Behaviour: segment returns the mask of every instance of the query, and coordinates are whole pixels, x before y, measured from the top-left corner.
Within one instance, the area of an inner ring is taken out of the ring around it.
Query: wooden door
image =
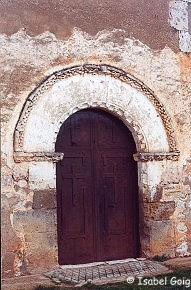
[[[90,109],[86,109],[75,113],[64,122],[58,134],[56,145],[56,152],[64,152],[64,159],[57,163],[57,204],[58,226],[58,242],[59,264],[76,264],[97,261],[123,259],[129,257],[137,257],[139,253],[138,218],[137,164],[133,159],[133,155],[136,151],[135,144],[131,133],[122,122],[113,116],[100,110]]]

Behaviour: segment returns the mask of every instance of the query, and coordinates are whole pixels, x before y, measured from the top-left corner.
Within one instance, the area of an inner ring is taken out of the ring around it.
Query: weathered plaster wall
[[[162,49],[167,45],[174,50],[178,50],[178,33],[168,25],[169,11],[169,0],[117,0],[109,0],[105,1],[95,0],[72,0],[72,4],[70,0],[29,0],[31,1],[23,0],[1,0],[0,5],[0,25],[2,33],[9,35],[16,33],[22,26],[30,36],[36,36],[46,31],[50,31],[59,39],[66,39],[71,36],[74,28],[77,27],[81,30],[93,36],[104,30],[122,29],[122,31],[115,35],[115,40],[123,41],[123,36],[130,37],[134,37],[154,49]]]
[[[38,272],[57,263],[56,218],[55,181],[55,165],[48,162],[26,163],[16,164],[13,159],[13,135],[14,129],[25,101],[30,92],[46,77],[55,71],[74,65],[89,63],[101,64],[106,63],[122,69],[136,77],[150,88],[164,105],[171,119],[180,152],[179,161],[153,161],[139,165],[139,183],[142,190],[140,196],[143,200],[140,208],[141,214],[144,218],[144,229],[148,229],[148,234],[142,233],[144,250],[143,254],[172,256],[177,255],[187,255],[191,250],[191,227],[190,220],[191,194],[190,173],[191,147],[190,143],[191,137],[191,55],[179,52],[174,30],[165,24],[167,19],[167,11],[163,13],[161,31],[157,38],[154,32],[150,34],[149,28],[155,30],[156,26],[151,25],[145,26],[144,33],[140,32],[143,22],[138,22],[138,28],[133,24],[132,32],[128,30],[134,17],[128,19],[126,28],[122,18],[118,25],[104,19],[96,24],[88,20],[85,28],[76,22],[72,25],[70,20],[63,30],[60,20],[56,20],[55,16],[44,17],[47,11],[41,8],[40,14],[35,14],[32,9],[31,17],[27,16],[32,6],[27,5],[25,17],[18,17],[19,9],[14,9],[14,4],[9,1],[2,1],[0,5],[5,8],[1,22],[2,32],[8,34],[0,34],[0,63],[2,107],[2,223],[3,240],[2,244],[3,252],[2,258],[4,275],[9,276]],[[4,25],[6,19],[15,19],[14,25]],[[14,11],[6,10],[8,3],[12,4]],[[69,13],[68,17],[72,20],[73,14]],[[25,26],[28,18],[26,30],[20,28]],[[40,25],[34,25],[36,18]],[[82,30],[73,28],[73,26],[81,27]],[[41,15],[40,19],[33,15]],[[43,32],[49,29],[53,32]],[[160,13],[156,13],[159,20]],[[31,1],[36,8],[36,4]],[[155,177],[153,181],[153,172]]]

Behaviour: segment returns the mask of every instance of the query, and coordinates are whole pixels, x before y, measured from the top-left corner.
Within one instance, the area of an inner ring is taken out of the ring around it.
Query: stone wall
[[[92,5],[91,17],[95,16],[97,23],[92,22],[84,27],[85,19],[80,23],[80,17],[72,23],[72,13],[68,6],[68,16],[61,14],[60,19],[54,10],[52,18],[49,8],[44,1],[40,7],[32,0],[23,10],[10,8],[7,1],[1,1],[3,15],[0,22],[1,33],[0,37],[1,73],[2,119],[2,259],[4,276],[10,277],[17,275],[40,272],[57,264],[56,209],[55,170],[55,161],[63,156],[42,155],[42,150],[53,154],[55,138],[61,124],[67,116],[80,109],[83,105],[100,107],[118,115],[132,131],[137,144],[137,150],[144,153],[138,158],[139,176],[140,212],[142,256],[166,255],[170,257],[188,255],[191,251],[191,226],[190,222],[191,212],[191,191],[190,176],[191,148],[190,144],[191,136],[190,116],[191,112],[191,54],[178,51],[178,34],[168,23],[168,1],[164,1],[166,6],[161,19],[159,12],[160,6],[152,4],[150,16],[142,8],[143,16],[136,20],[137,25],[130,29],[135,20],[132,2],[125,15],[129,19],[106,21],[98,12],[102,7]],[[163,106],[174,133],[177,150],[181,151],[178,160],[169,160],[164,155],[170,152],[167,131],[161,116],[146,96],[131,84],[127,84],[113,77],[97,74],[88,74],[90,87],[85,80],[86,76],[76,77],[79,83],[75,84],[75,77],[70,77],[44,92],[31,111],[24,129],[23,151],[17,151],[17,155],[14,159],[14,150],[17,146],[15,136],[15,128],[26,100],[46,83],[49,76],[64,69],[88,64],[99,65],[105,64],[122,70],[134,78],[151,92]],[[112,4],[107,13],[110,20],[115,15]],[[145,15],[151,24],[155,18],[154,26],[144,23]],[[160,31],[158,38],[154,32],[150,33],[149,28]],[[88,9],[82,6],[81,11],[85,13],[88,20]],[[29,154],[27,158],[23,153],[38,153],[35,158]],[[14,25],[4,25],[6,20],[14,21]],[[128,102],[131,98],[133,106],[128,110]],[[123,0],[118,8],[121,12],[124,7]],[[151,153],[163,153],[162,157],[156,154],[154,158]],[[38,19],[40,25],[36,26],[34,19]],[[60,22],[63,16],[66,25]],[[144,146],[139,148],[140,140]],[[148,105],[141,107],[141,102]],[[72,8],[80,9],[81,5]],[[111,88],[108,95],[107,87]],[[63,13],[59,8],[59,13]]]

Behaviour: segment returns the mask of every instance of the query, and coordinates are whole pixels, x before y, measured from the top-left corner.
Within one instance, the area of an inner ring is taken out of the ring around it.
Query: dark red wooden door
[[[59,264],[74,264],[108,260],[123,259],[129,257],[137,257],[139,253],[138,218],[137,168],[136,163],[133,159],[133,154],[136,150],[134,141],[131,133],[122,122],[113,116],[100,110],[90,109],[86,109],[75,113],[64,122],[58,134],[56,145],[56,152],[64,152],[64,159],[57,163],[57,203],[58,225],[58,242]]]

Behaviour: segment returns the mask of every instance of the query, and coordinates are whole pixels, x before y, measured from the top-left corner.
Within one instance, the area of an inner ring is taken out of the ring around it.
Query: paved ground
[[[168,268],[160,263],[143,259],[128,259],[124,260],[111,262],[93,263],[84,265],[72,266],[61,266],[56,269],[45,274],[48,277],[55,283],[69,282],[76,285],[80,286],[86,284],[87,282],[91,282],[95,284],[102,284],[110,282],[114,282],[125,281],[129,277],[134,276],[132,277],[141,276],[150,276],[169,272]]]
[[[159,263],[152,261],[136,259],[130,259],[122,261],[121,262],[117,261],[114,263],[97,263],[87,265],[75,266],[65,266],[59,267],[55,269],[50,272],[46,273],[50,278],[46,277],[42,275],[32,275],[10,278],[2,280],[2,290],[33,290],[37,285],[52,286],[57,282],[64,281],[62,289],[69,289],[72,285],[65,282],[73,281],[75,285],[84,284],[88,280],[92,280],[93,283],[98,284],[104,284],[108,282],[114,282],[126,280],[127,276],[154,276],[157,274],[163,274],[169,271],[169,269],[191,269],[191,257],[186,258],[177,258],[168,260],[162,263]]]

